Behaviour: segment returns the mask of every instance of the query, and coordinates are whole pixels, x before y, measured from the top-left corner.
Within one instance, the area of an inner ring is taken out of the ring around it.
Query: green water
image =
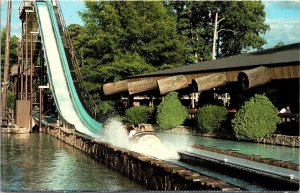
[[[145,188],[123,176],[115,171],[108,168],[106,166],[95,161],[80,151],[46,134],[25,134],[19,135],[1,134],[1,191],[40,190],[44,191],[57,190],[84,191],[108,191],[106,190],[117,191],[145,190]]]
[[[299,164],[299,148],[295,147],[281,146],[270,145],[266,144],[262,144],[249,142],[245,142],[226,140],[211,138],[196,136],[183,135],[173,134],[160,133],[159,135],[162,139],[167,141],[171,141],[178,146],[181,144],[188,145],[195,144],[199,144],[211,147],[227,150],[232,150],[240,153],[259,156],[263,158],[272,158],[278,160],[290,161],[290,162],[295,164]]]

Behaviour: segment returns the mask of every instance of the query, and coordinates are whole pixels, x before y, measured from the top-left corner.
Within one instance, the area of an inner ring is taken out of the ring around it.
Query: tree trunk
[[[253,69],[243,71],[238,74],[238,80],[240,85],[241,85],[244,90],[261,85],[265,84],[271,81],[272,80],[272,76],[270,70],[266,67],[261,66]]]
[[[103,85],[103,91],[105,95],[109,95],[118,93],[125,92],[128,90],[128,81],[126,80],[121,80],[123,81],[119,81],[114,83],[108,83]]]
[[[213,37],[213,41],[212,56],[212,60],[215,60],[216,58],[216,41],[218,37],[217,38],[218,34],[217,30],[218,28],[218,10],[215,15],[214,30]]]
[[[145,79],[143,80],[137,81],[128,83],[128,87],[129,95],[130,95],[143,92],[151,90],[157,89],[157,83],[155,79]]]
[[[179,76],[174,76],[158,80],[157,81],[157,82],[159,88],[160,94],[165,94],[170,92],[173,91],[185,88],[189,86],[187,78],[183,75],[177,75]]]
[[[195,92],[200,92],[224,85],[226,84],[226,78],[224,73],[217,73],[215,74],[209,75],[193,79],[192,82],[193,88]]]

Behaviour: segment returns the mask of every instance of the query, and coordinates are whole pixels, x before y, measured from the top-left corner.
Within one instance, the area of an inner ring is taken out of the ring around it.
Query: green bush
[[[227,109],[223,106],[211,105],[207,105],[201,108],[200,108],[197,115],[198,125],[200,128],[202,130],[206,132],[213,132],[213,131],[221,128],[221,122],[225,120],[228,113]]]
[[[152,115],[154,109],[151,107],[142,106],[138,106],[136,107],[132,107],[126,110],[125,113],[125,118],[128,123],[135,124],[146,123],[151,119],[151,115]]]
[[[256,95],[245,103],[237,113],[232,121],[232,126],[234,130],[235,135],[237,139],[250,140],[255,141],[260,138],[268,134],[276,132],[276,125],[280,120],[277,114],[277,109],[268,98],[264,95]]]
[[[169,129],[174,128],[184,123],[185,119],[188,117],[188,113],[186,107],[183,106],[180,101],[178,97],[178,93],[174,92],[170,92],[160,104],[157,109],[157,114],[156,121],[160,129]]]

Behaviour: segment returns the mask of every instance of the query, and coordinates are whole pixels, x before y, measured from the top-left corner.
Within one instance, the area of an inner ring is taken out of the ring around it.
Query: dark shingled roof
[[[300,62],[300,43],[296,43],[294,44],[287,45],[277,48],[273,48],[255,52],[228,57],[216,60],[209,61],[183,66],[170,69],[162,70],[150,73],[145,74],[141,74],[128,77],[129,78],[133,78],[155,76],[159,76],[181,74],[186,74],[198,72],[216,71],[225,70],[229,70],[235,68],[237,68],[263,66],[282,65],[288,63],[294,63],[299,66]]]

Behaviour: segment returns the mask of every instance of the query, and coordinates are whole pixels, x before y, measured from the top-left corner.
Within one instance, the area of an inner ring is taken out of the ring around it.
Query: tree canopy
[[[264,23],[265,19],[264,3],[257,1],[180,1],[175,1],[170,4],[177,17],[177,26],[178,32],[186,36],[189,40],[188,46],[192,48],[192,55],[196,56],[200,60],[211,60],[214,23],[217,12],[219,16],[218,31],[218,39],[217,41],[218,45],[219,57],[235,55],[239,54],[244,50],[248,50],[252,48],[259,49],[267,42],[260,35],[265,33],[269,29],[268,25]]]
[[[104,102],[105,97],[99,90],[104,83],[118,81],[124,77],[179,66],[211,59],[214,25],[217,12],[219,16],[217,45],[218,58],[238,54],[252,48],[260,49],[266,42],[260,35],[264,33],[270,28],[264,23],[265,15],[263,3],[256,1],[172,1],[168,2],[158,1],[85,1],[86,9],[80,13],[84,22],[83,26],[75,24],[68,26],[70,36],[88,89],[94,97],[100,104],[100,108],[110,110],[113,103],[109,101]]]
[[[10,67],[15,64],[17,64],[18,60],[18,48],[19,38],[16,36],[14,35],[10,37],[10,59],[9,63]],[[5,28],[0,32],[1,34],[1,68],[2,72],[3,70],[5,59],[5,50],[6,32],[6,28]],[[2,75],[3,77],[3,72]]]
[[[186,61],[185,54],[186,56],[185,38],[177,33],[176,26],[176,19],[172,13],[165,7],[163,2],[156,2],[136,1],[132,2],[120,1],[109,2],[103,1],[86,1],[86,10],[80,13],[85,25],[81,26],[75,24],[68,27],[70,36],[76,50],[76,54],[80,64],[83,76],[86,81],[87,87],[96,98],[99,99],[99,90],[104,82],[114,82],[131,75],[150,72],[160,69],[183,65]],[[105,98],[102,94],[101,101]]]
[[[81,12],[81,15],[85,24],[79,37],[80,46],[83,47],[81,52],[86,64],[92,66],[96,66],[102,71],[113,72],[113,77],[106,73],[103,78],[103,81],[116,81],[122,77],[138,73],[149,72],[155,70],[164,65],[171,65],[175,66],[184,64],[185,48],[184,38],[176,33],[176,24],[175,19],[164,5],[163,2],[146,2],[142,1],[128,2],[96,2],[86,1],[87,11]]]

